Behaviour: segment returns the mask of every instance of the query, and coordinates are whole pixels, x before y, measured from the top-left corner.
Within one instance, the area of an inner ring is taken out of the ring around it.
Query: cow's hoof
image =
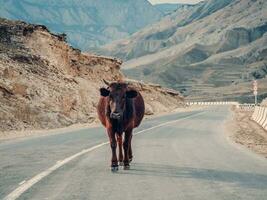
[[[117,166],[111,166],[111,171],[113,172],[117,172],[119,169],[119,167]]]
[[[124,169],[123,167],[124,170],[129,170],[130,169],[130,165],[124,165]]]
[[[119,165],[122,166],[125,164],[123,162],[119,162]]]

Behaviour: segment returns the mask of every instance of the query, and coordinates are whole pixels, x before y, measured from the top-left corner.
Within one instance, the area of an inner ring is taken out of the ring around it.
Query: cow
[[[119,170],[118,160],[119,160],[119,164],[126,170],[130,169],[130,162],[132,161],[133,157],[131,142],[133,134],[132,135],[133,129],[139,126],[144,116],[145,107],[143,98],[141,94],[136,89],[132,88],[126,83],[122,81],[115,82],[109,83],[104,80],[104,82],[109,86],[106,88],[104,87],[100,88],[100,97],[99,102],[97,106],[97,111],[99,119],[104,127],[106,128],[109,139],[112,152],[111,165],[111,171],[114,172]],[[117,157],[116,149],[118,143],[119,151],[118,158]],[[122,142],[123,136],[124,132],[124,139]]]

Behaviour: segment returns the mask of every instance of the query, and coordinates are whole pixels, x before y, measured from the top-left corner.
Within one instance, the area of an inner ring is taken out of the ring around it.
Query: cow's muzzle
[[[121,119],[121,114],[117,112],[113,112],[110,114],[110,118],[113,119],[117,119],[117,120]]]

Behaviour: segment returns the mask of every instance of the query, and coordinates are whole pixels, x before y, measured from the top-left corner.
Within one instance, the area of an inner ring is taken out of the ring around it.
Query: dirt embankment
[[[229,133],[230,133],[229,137],[234,141],[239,144],[243,145],[255,152],[267,158],[267,133],[263,128],[253,121],[252,122],[251,117],[253,113],[253,111],[247,111],[235,108],[233,108],[233,120],[227,122],[227,128]]]
[[[103,79],[111,81],[126,79],[119,69],[122,62],[116,59],[109,58],[83,53],[79,50],[73,48],[67,44],[65,35],[60,35],[52,34],[45,26],[28,24],[20,21],[11,21],[0,18],[0,128],[0,133],[8,131],[50,129],[65,127],[76,124],[82,124],[91,123],[96,121],[96,107],[99,96],[99,88],[104,86]],[[179,94],[157,86],[136,82],[135,85],[142,93],[147,103],[147,114],[156,114],[169,111],[183,103],[183,99]]]
[[[261,106],[263,106],[267,107],[267,98],[266,98],[262,101]]]

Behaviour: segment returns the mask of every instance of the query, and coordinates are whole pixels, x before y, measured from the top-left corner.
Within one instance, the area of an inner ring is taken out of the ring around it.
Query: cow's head
[[[127,84],[125,83],[119,82],[115,82],[108,85],[108,88],[100,88],[100,92],[101,96],[109,98],[108,99],[108,104],[110,111],[110,118],[113,119],[121,120],[126,107],[126,101],[129,99],[135,98],[138,94],[137,91],[133,90],[134,89],[129,89]]]

